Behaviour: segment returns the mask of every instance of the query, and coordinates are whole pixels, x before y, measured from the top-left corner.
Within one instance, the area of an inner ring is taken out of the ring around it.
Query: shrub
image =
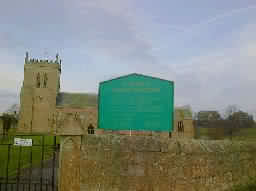
[[[236,185],[229,191],[256,191],[256,178],[252,179],[245,184],[237,185]]]

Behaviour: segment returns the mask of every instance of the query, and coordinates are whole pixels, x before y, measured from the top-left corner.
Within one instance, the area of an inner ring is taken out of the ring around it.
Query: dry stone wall
[[[116,190],[127,191],[179,191],[188,190],[193,191],[220,190],[224,190],[232,186],[233,184],[246,182],[250,177],[256,177],[256,142],[206,141],[156,138],[156,137],[103,135],[86,135],[81,137],[80,182],[80,187],[81,191],[93,190],[112,191]]]

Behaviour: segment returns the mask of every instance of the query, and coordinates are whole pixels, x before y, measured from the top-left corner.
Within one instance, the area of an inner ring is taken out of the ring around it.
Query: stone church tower
[[[50,131],[50,119],[55,111],[56,107],[56,98],[60,90],[61,59],[56,55],[56,61],[41,60],[33,59],[29,59],[28,53],[26,53],[24,69],[24,79],[23,84],[20,95],[20,102],[21,106],[19,122],[19,126],[18,130],[22,132],[31,133],[31,132],[36,133],[42,132],[49,133]]]

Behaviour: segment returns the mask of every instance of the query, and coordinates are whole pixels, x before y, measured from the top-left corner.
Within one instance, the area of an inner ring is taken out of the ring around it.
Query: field
[[[256,179],[254,178],[252,178],[248,183],[241,185],[237,185],[233,186],[233,188],[228,191],[255,191],[256,189]]]
[[[256,141],[256,128],[242,128],[238,129],[222,128],[197,128],[195,129],[196,135],[196,139],[209,139],[214,140],[214,139],[218,140],[225,139],[244,141]]]
[[[5,177],[7,173],[7,163],[8,165],[8,172],[9,176],[15,176],[17,173],[18,167],[20,163],[20,169],[26,168],[30,166],[32,163],[32,167],[39,166],[41,162],[42,158],[42,153],[44,153],[44,160],[50,159],[52,157],[54,150],[52,146],[54,145],[54,137],[52,136],[44,136],[44,144],[42,144],[43,142],[42,136],[15,136],[17,138],[31,138],[33,141],[33,146],[31,147],[26,147],[14,146],[13,144],[14,136],[10,136],[4,138],[0,138],[0,177]],[[9,165],[8,162],[8,146],[9,148]],[[57,138],[57,142],[59,141]],[[20,158],[20,162],[19,164],[19,160]]]

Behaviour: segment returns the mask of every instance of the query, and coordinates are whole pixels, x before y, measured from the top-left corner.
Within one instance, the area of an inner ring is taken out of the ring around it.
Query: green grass
[[[232,136],[229,132],[229,129],[221,128],[196,128],[196,138],[199,139],[203,138],[214,139],[228,139],[237,140],[252,141],[256,141],[256,128],[247,128],[239,129],[238,131],[236,130],[233,131]]]
[[[256,128],[245,128],[247,129],[243,129],[238,132],[235,132],[234,135],[234,139],[241,140],[255,140],[256,142]]]
[[[231,189],[229,190],[232,191],[256,191],[256,178],[255,178],[253,179],[252,179],[248,182],[245,184],[240,185],[236,185]]]
[[[10,147],[10,153],[8,169],[9,176],[15,176],[17,172],[18,169],[19,157],[21,158],[21,162],[20,164],[22,169],[30,166],[30,161],[31,151],[32,153],[32,166],[39,166],[41,162],[42,157],[42,153],[43,147],[41,146],[43,141],[42,140],[42,136],[15,136],[11,135],[4,139],[0,140],[0,177],[5,177],[6,175],[6,171],[8,155],[8,144],[13,145],[11,146]],[[44,160],[50,159],[52,156],[54,149],[50,146],[46,146],[48,145],[52,145],[54,144],[54,140],[53,136],[45,136],[44,139]],[[14,146],[13,143],[14,137],[19,138],[31,138],[33,141],[33,145],[40,145],[38,146],[28,147],[24,147]],[[58,144],[59,140],[57,137],[57,142]]]

